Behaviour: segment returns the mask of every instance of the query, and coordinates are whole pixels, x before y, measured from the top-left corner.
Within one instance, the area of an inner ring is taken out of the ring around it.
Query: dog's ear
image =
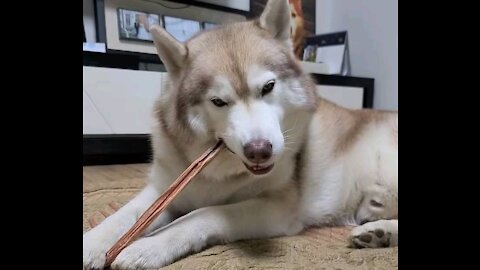
[[[161,60],[165,66],[168,72],[175,77],[178,76],[185,62],[187,55],[187,50],[184,44],[178,41],[167,32],[161,26],[157,25],[152,25],[150,29],[156,49]]]
[[[262,14],[259,19],[259,23],[261,28],[265,29],[275,38],[279,40],[284,42],[291,43],[290,34],[291,23],[290,8],[288,0],[269,0]]]

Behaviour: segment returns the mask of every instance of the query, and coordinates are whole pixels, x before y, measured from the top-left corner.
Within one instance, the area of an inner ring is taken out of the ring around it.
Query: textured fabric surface
[[[225,245],[219,245],[211,247],[199,253],[189,256],[161,269],[170,270],[211,269],[398,269],[398,247],[377,249],[351,249],[346,246],[350,228],[310,228],[299,235],[262,240],[239,241]],[[148,166],[143,164],[136,165],[124,165],[84,167],[83,192],[83,227],[85,232],[100,222],[107,216],[113,213],[140,191],[144,185]]]

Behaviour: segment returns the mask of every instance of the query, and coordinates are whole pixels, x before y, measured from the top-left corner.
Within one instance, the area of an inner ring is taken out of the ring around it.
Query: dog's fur
[[[142,237],[123,250],[113,263],[112,268],[156,268],[169,264],[190,253],[199,251],[209,245],[245,239],[262,238],[296,234],[308,226],[357,225],[366,223],[352,230],[351,247],[379,247],[396,245],[398,237],[397,205],[398,197],[398,113],[366,110],[348,110],[322,99],[316,95],[314,82],[301,69],[292,51],[290,35],[290,13],[288,0],[275,0],[268,3],[262,16],[257,20],[229,25],[202,33],[181,44],[159,27],[152,26],[151,30],[159,54],[169,73],[169,83],[164,88],[155,108],[156,123],[152,135],[154,154],[149,184],[141,193],[116,213],[83,236],[83,263],[85,269],[102,268],[105,261],[105,253],[185,168],[219,138],[224,140],[230,151],[225,150],[209,164],[157,219]],[[274,164],[273,170],[265,174],[255,175],[246,168],[255,165],[244,156],[243,148],[249,141],[260,138],[271,141],[273,155],[267,165]],[[262,87],[269,80],[276,80],[272,92],[261,96]],[[214,96],[228,102],[227,106],[217,107],[210,101]]]

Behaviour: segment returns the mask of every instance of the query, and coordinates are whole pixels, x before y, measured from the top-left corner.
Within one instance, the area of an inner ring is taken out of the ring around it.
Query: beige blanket
[[[263,240],[241,241],[225,245],[219,245],[211,247],[197,254],[191,255],[168,266],[161,269],[167,270],[180,269],[184,270],[197,269],[398,269],[398,248],[366,249],[351,249],[347,247],[348,228],[311,228],[297,236],[285,237]],[[147,164],[133,165],[97,166],[84,168],[83,195],[83,227],[85,231],[96,225],[130,199],[144,186]]]

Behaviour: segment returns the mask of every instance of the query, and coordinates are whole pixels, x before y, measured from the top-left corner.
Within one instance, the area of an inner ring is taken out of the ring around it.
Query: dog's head
[[[227,25],[202,33],[181,44],[160,27],[154,25],[151,30],[158,53],[168,72],[171,83],[168,95],[170,99],[170,108],[175,111],[175,121],[196,138],[206,140],[223,139],[230,151],[239,156],[251,173],[262,176],[271,170],[275,162],[282,154],[286,148],[286,133],[293,133],[294,115],[303,112],[312,112],[315,107],[314,87],[308,77],[304,75],[292,51],[290,35],[290,12],[288,0],[269,1],[261,17],[257,20]]]

